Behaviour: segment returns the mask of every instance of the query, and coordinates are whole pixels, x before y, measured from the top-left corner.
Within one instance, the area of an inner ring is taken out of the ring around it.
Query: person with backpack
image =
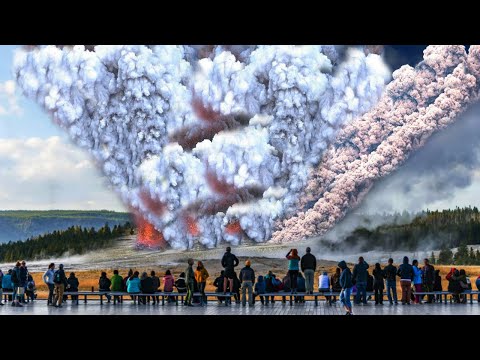
[[[27,297],[27,301],[28,303],[31,299],[32,303],[35,299],[36,285],[34,280],[31,274],[28,274],[27,279],[26,290],[25,292]]]
[[[399,267],[397,271],[397,276],[401,277],[400,278],[400,284],[402,292],[402,305],[410,305],[411,297],[411,288],[412,282],[414,278],[414,273],[413,266],[409,264],[409,258],[404,255],[403,262]]]
[[[17,307],[23,307],[20,303],[20,299],[23,295],[23,291],[20,296],[20,292],[24,289],[20,290],[20,268],[21,264],[18,260],[15,266],[12,270],[12,274],[11,278],[13,287],[13,293],[12,298],[13,296],[12,306]]]
[[[67,282],[63,264],[59,264],[59,269],[55,271],[54,276],[55,295],[54,302],[54,306],[58,308],[62,308],[63,296]]]
[[[375,305],[383,305],[383,301],[384,279],[384,272],[381,268],[380,264],[376,263],[373,271],[374,283],[374,289]]]
[[[343,260],[338,263],[338,267],[342,270],[340,277],[340,284],[342,288],[340,295],[340,302],[343,304],[346,311],[346,315],[353,315],[351,300],[350,301],[351,296],[351,292],[353,284],[352,283],[352,274],[345,261]]]
[[[75,293],[73,292],[78,292],[79,286],[79,281],[74,272],[71,272],[67,280],[67,287],[66,292]],[[74,302],[78,303],[78,295],[71,295],[72,304]],[[64,300],[66,300],[65,297]]]
[[[50,263],[47,270],[43,275],[43,280],[46,285],[47,285],[49,292],[48,296],[47,305],[52,305],[53,307],[54,291],[55,288],[54,283],[54,273],[55,265],[54,263]]]
[[[174,276],[172,275],[170,270],[168,269],[165,274],[164,278],[163,279],[164,288],[164,292],[169,293],[173,292],[173,290],[175,282]],[[174,302],[174,297],[170,296],[168,296],[167,301],[169,303]]]
[[[266,291],[266,283],[263,276],[259,275],[255,284],[253,296],[255,302],[256,295],[257,297],[258,295],[263,306],[264,303],[264,296],[262,296]]]
[[[106,272],[101,272],[101,276],[100,276],[98,284],[99,286],[99,292],[110,292],[111,281],[107,276]],[[111,295],[107,294],[105,294],[108,303],[112,302],[111,301]]]
[[[221,263],[222,267],[224,268],[225,274],[224,284],[223,288],[224,290],[224,294],[226,294],[227,288],[227,281],[231,292],[234,287],[234,279],[236,276],[234,269],[239,263],[239,259],[235,255],[231,253],[231,248],[232,247],[228,246],[225,253],[222,258]]]
[[[318,285],[319,288],[318,289],[319,292],[330,292],[330,279],[327,271],[323,271],[323,273],[319,276]],[[326,301],[330,304],[331,304],[332,300],[331,296],[326,296]]]
[[[393,259],[389,257],[388,261],[388,265],[384,268],[384,276],[386,280],[386,283],[387,295],[390,305],[394,305],[392,304],[398,305],[397,291],[396,280],[397,273],[397,269],[398,268],[393,265]]]
[[[358,263],[354,266],[353,273],[353,279],[356,285],[357,289],[355,300],[355,304],[358,305],[361,301],[365,306],[367,303],[367,294],[366,296],[367,288],[367,283],[369,274],[367,270],[369,266],[362,256],[358,258]]]
[[[290,278],[290,281],[291,293],[296,293],[297,291],[297,279],[299,271],[299,267],[300,257],[299,258],[297,249],[293,248],[287,253],[286,257],[288,261],[288,274]]]
[[[119,272],[116,268],[113,272],[113,274],[114,274],[110,280],[111,282],[111,291],[114,292],[120,292],[124,291],[123,283],[124,279],[119,275]],[[123,298],[117,295],[114,295],[114,305],[117,301],[121,303]]]
[[[314,276],[316,268],[316,258],[311,252],[311,248],[307,246],[306,250],[306,254],[302,256],[300,264],[301,269],[304,274],[305,278],[306,294],[313,294],[314,280]]]
[[[245,263],[245,267],[240,271],[240,275],[239,279],[241,284],[242,297],[241,295],[242,306],[245,307],[247,299],[246,300],[246,296],[248,291],[248,298],[249,306],[254,306],[253,295],[253,288],[255,281],[255,273],[251,266],[251,261],[247,260]]]

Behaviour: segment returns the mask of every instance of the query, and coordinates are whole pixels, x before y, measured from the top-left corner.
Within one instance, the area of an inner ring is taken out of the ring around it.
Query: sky
[[[118,198],[87,153],[70,143],[66,134],[52,122],[47,114],[37,105],[20,94],[12,78],[11,67],[15,46],[0,46],[0,210],[11,209],[80,209],[84,210],[103,209],[126,211],[125,207]],[[480,105],[475,105],[459,118],[455,124],[430,139],[426,146],[413,155],[399,170],[377,183],[358,209],[364,212],[420,211],[428,208],[432,210],[468,206],[480,206],[480,125]],[[414,64],[421,55],[422,47],[415,48],[389,47],[386,54],[387,60],[393,68],[405,62]]]
[[[107,179],[101,175],[87,153],[72,145],[62,130],[52,123],[48,115],[42,111],[38,105],[22,96],[16,88],[12,78],[11,67],[15,46],[0,45],[0,210],[15,209],[47,210],[54,209],[73,209],[86,210],[105,209],[119,211],[127,211],[115,192],[109,188]]]

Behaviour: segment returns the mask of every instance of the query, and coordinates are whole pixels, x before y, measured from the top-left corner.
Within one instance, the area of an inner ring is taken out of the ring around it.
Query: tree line
[[[98,230],[92,227],[88,229],[77,226],[72,226],[65,230],[60,230],[31,238],[29,238],[25,241],[10,242],[0,245],[0,260],[4,262],[13,262],[19,259],[30,260],[61,256],[66,253],[70,255],[79,255],[92,250],[108,247],[114,239],[129,233],[133,235],[133,227],[129,221],[122,225],[115,225],[112,230],[107,223]]]

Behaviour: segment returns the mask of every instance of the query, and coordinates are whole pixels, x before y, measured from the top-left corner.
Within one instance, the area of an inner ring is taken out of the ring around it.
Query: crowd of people
[[[419,266],[418,260],[413,260],[410,265],[409,258],[405,256],[401,265],[395,266],[391,257],[384,269],[379,262],[375,264],[370,275],[369,270],[370,266],[361,256],[351,271],[345,260],[340,261],[334,273],[330,276],[327,271],[322,271],[318,279],[318,291],[322,293],[339,293],[339,299],[348,315],[353,315],[351,297],[355,292],[354,305],[367,304],[367,292],[374,292],[375,305],[383,305],[385,287],[390,305],[398,305],[397,288],[397,277],[401,290],[401,305],[421,304],[424,297],[423,292],[443,291],[440,271],[435,269],[428,259],[423,259],[423,267]],[[213,282],[220,304],[233,294],[235,301],[244,305],[254,306],[257,296],[261,303],[267,305],[275,302],[274,293],[287,292],[294,295],[295,302],[305,302],[304,297],[297,294],[314,294],[314,278],[317,266],[316,258],[308,246],[304,255],[300,257],[297,249],[292,249],[285,255],[288,262],[288,273],[281,279],[271,271],[264,275],[256,276],[251,261],[247,260],[237,276],[235,269],[240,262],[228,246],[221,260],[223,269]],[[122,294],[127,293],[141,304],[160,303],[156,292],[173,293],[175,289],[179,293],[185,293],[185,306],[203,305],[206,301],[205,293],[207,280],[210,276],[202,261],[198,261],[194,269],[194,259],[187,260],[188,267],[176,279],[170,270],[166,270],[161,278],[153,271],[140,273],[131,269],[124,278],[114,269],[112,278],[108,277],[106,272],[101,272],[98,284],[98,291],[106,292],[107,302],[114,296],[114,301],[123,302]],[[0,305],[4,305],[2,291],[13,292],[7,297],[12,306],[22,307],[25,302],[34,301],[36,297],[36,285],[24,261],[18,261],[13,269],[8,270],[5,274],[0,270]],[[42,278],[48,289],[47,305],[60,308],[70,294],[72,301],[77,301],[80,282],[73,271],[66,277],[63,264],[55,268],[55,263],[51,263]],[[466,303],[466,297],[461,293],[472,289],[471,282],[464,269],[451,268],[446,277],[449,292],[453,293],[453,301],[459,303]],[[426,294],[426,303],[440,301],[439,295]],[[327,296],[327,301],[336,303],[336,296],[332,294]],[[168,303],[175,301],[173,296],[166,295]],[[476,281],[476,286],[480,290],[480,275]],[[150,296],[138,296],[138,294],[153,294]]]

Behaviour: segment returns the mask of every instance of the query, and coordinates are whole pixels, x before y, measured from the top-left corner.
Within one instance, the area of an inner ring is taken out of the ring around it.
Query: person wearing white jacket
[[[325,270],[319,277],[319,283],[318,281],[319,287],[319,292],[330,292],[330,279],[327,272]],[[331,301],[331,296],[326,296],[326,299],[329,303],[330,305]]]
[[[329,292],[330,290],[330,280],[328,275],[326,271],[324,271],[319,277],[319,292]]]
[[[55,265],[54,263],[50,263],[48,270],[44,273],[43,278],[44,283],[48,286],[49,291],[47,305],[53,305],[54,287],[54,273]]]

